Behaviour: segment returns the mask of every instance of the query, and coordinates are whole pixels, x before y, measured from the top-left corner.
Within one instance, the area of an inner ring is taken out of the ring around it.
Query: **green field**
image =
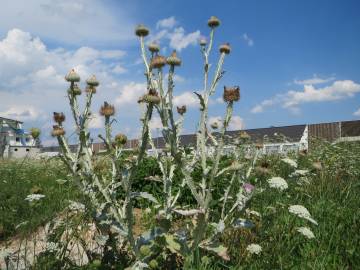
[[[310,171],[306,178],[289,177],[293,169],[282,161],[279,156],[266,156],[261,158],[251,178],[251,182],[260,190],[268,185],[266,180],[273,176],[280,176],[287,180],[289,187],[286,192],[274,190],[256,193],[249,204],[249,209],[258,212],[262,216],[248,215],[255,225],[252,229],[231,229],[225,232],[221,240],[229,249],[230,261],[224,261],[212,255],[203,256],[201,261],[186,261],[183,267],[189,269],[360,269],[360,144],[353,144],[331,145],[325,144],[308,154],[295,156],[299,168]],[[69,200],[84,201],[78,192],[76,186],[70,181],[60,160],[54,159],[45,161],[0,161],[0,243],[3,245],[15,237],[24,237],[40,226],[51,220],[69,204]],[[144,177],[158,173],[157,162],[148,157],[143,164],[143,169],[138,172],[135,187],[152,193],[156,196],[161,196],[161,188],[155,183],[145,181]],[[288,213],[288,207],[294,203],[305,206],[317,222],[317,226]],[[315,239],[308,239],[295,230],[301,226],[309,226],[315,235]],[[245,248],[252,243],[256,243],[262,246],[262,253],[251,255]],[[140,217],[141,231],[152,225],[150,216],[153,212]],[[25,200],[27,195],[36,193],[46,195],[42,200],[31,203]],[[221,194],[226,184],[226,177],[216,185]],[[191,204],[191,198],[185,195],[180,199],[183,204]],[[139,200],[137,207],[144,209],[150,205]],[[93,265],[81,269],[109,269]],[[321,161],[322,168],[313,167],[316,161]],[[47,269],[38,264],[34,269]],[[215,197],[214,203],[219,203]],[[227,162],[225,157],[223,163]]]

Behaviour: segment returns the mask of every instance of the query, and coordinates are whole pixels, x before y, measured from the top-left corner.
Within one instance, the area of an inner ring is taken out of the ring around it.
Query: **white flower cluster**
[[[288,208],[289,210],[289,212],[293,214],[298,216],[299,217],[307,220],[311,222],[316,225],[318,225],[318,224],[311,216],[309,212],[304,206],[300,205],[292,205]]]
[[[29,195],[24,199],[30,202],[35,201],[37,201],[45,197],[45,195],[41,194],[31,194]]]
[[[282,161],[295,168],[297,168],[298,164],[297,166],[297,162],[289,158],[283,158]]]
[[[261,253],[262,249],[262,247],[260,245],[256,244],[251,244],[249,245],[248,245],[246,249],[249,253],[258,255],[259,254]]]
[[[84,212],[85,210],[85,205],[81,203],[69,200],[70,203],[68,207],[70,211],[75,211]]]
[[[1,249],[0,252],[0,260],[4,260],[13,254],[7,249]]]
[[[315,238],[315,236],[313,232],[307,227],[301,227],[297,228],[297,231],[303,235],[307,238],[310,239]]]
[[[287,183],[283,178],[279,177],[273,177],[267,180],[267,181],[270,187],[273,188],[277,189],[281,191],[282,191],[288,188],[288,184]]]
[[[58,244],[54,242],[47,242],[46,245],[46,250],[50,252],[54,252],[58,251],[59,247],[58,249]]]
[[[308,170],[304,170],[298,169],[300,170],[295,170],[295,173],[294,171],[293,175],[298,176],[305,176],[310,172]]]

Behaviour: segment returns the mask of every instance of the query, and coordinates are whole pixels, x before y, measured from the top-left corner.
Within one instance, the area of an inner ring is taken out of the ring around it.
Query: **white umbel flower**
[[[315,238],[315,236],[313,232],[307,227],[301,227],[297,228],[297,231],[306,237],[306,238],[311,239]]]
[[[260,245],[256,244],[251,244],[249,245],[248,245],[246,249],[249,253],[258,255],[259,254],[261,253],[262,249],[262,247]]]
[[[268,181],[270,187],[273,188],[277,189],[281,191],[282,191],[288,188],[288,184],[287,183],[283,178],[279,177],[273,177],[267,180],[267,183]]]
[[[74,211],[83,212],[85,211],[85,205],[81,203],[75,201],[69,200],[70,203],[68,207],[70,211]]]
[[[45,197],[45,195],[41,194],[31,194],[29,195],[24,199],[30,202],[35,201],[37,201]]]
[[[313,219],[312,218],[309,212],[304,206],[300,205],[292,205],[288,208],[289,210],[289,212],[293,214],[298,216],[299,217],[307,220],[311,222],[316,225],[318,225],[318,223]]]
[[[309,172],[308,170],[302,170],[298,169],[300,170],[295,170],[294,175],[302,176],[306,176]]]
[[[282,161],[295,168],[297,168],[298,164],[297,166],[297,162],[289,158],[284,158],[280,160],[282,160]]]
[[[47,242],[46,245],[46,250],[50,252],[54,252],[58,251],[59,247],[57,243],[53,242]]]

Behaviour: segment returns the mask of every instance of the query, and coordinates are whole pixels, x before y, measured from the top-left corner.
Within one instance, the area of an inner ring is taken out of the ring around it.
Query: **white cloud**
[[[303,80],[299,80],[295,79],[294,82],[295,84],[302,85],[312,85],[325,83],[330,82],[335,80],[336,78],[332,76],[333,77],[322,78],[318,77],[315,73],[312,78],[305,79]]]
[[[151,130],[161,129],[163,127],[161,121],[160,117],[156,115],[157,116],[153,116],[149,123],[149,126]]]
[[[97,113],[93,113],[91,116],[89,123],[89,128],[97,129],[105,127],[104,126],[104,119],[101,115]]]
[[[125,85],[124,85],[120,91],[120,95],[116,98],[115,102],[119,105],[135,105],[137,101],[142,95],[146,93],[146,83],[141,83],[131,82]]]
[[[135,22],[134,14],[129,14],[128,10],[122,9],[116,9],[116,14],[109,4],[101,1],[91,0],[64,0],[60,1],[44,0],[34,0],[28,1],[12,0],[4,2],[0,11],[0,17],[3,19],[0,27],[0,32],[5,32],[15,26],[45,38],[71,44],[88,44],[92,42],[107,44],[110,42],[115,42],[133,39],[133,26]]]
[[[170,42],[170,47],[171,47],[179,51],[180,51],[190,45],[196,45],[200,37],[200,31],[198,30],[194,32],[187,34],[185,32],[184,28],[180,27],[176,28],[175,28],[174,32],[169,34]]]
[[[0,112],[0,116],[7,118],[23,121],[34,120],[41,116],[42,111],[34,107],[30,106],[15,106],[17,105],[9,107],[6,111],[4,111]]]
[[[239,130],[244,129],[245,126],[244,123],[243,119],[239,116],[233,115],[231,118],[228,128],[228,130]],[[210,125],[214,123],[217,123],[220,129],[222,126],[223,121],[221,116],[214,116],[209,118],[208,122]]]
[[[189,108],[190,107],[198,107],[199,105],[199,100],[194,93],[188,91],[176,96],[174,96],[173,102],[175,106],[180,106],[185,105]]]
[[[127,72],[127,69],[121,65],[119,64],[117,64],[117,66],[116,64],[112,70],[113,73],[118,74],[122,74]]]
[[[157,29],[162,28],[173,28],[177,23],[177,22],[174,16],[171,16],[171,17],[160,20],[157,22],[156,27]]]
[[[299,113],[299,109],[298,106],[305,103],[312,103],[333,101],[340,100],[352,97],[356,94],[360,92],[360,85],[350,80],[344,80],[340,81],[335,81],[331,85],[320,88],[316,88],[312,85],[304,85],[304,89],[300,91],[291,90],[284,94],[279,94],[270,99],[264,100],[259,104],[252,108],[251,113],[258,113],[262,112],[267,108],[275,105],[279,105],[292,111],[292,112]]]
[[[249,47],[251,47],[255,44],[254,43],[253,39],[249,37],[247,33],[244,33],[242,37]]]
[[[360,108],[352,114],[355,116],[359,116],[360,118]]]

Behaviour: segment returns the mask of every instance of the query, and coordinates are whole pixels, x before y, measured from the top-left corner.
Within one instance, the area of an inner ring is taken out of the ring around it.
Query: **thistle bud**
[[[150,104],[159,104],[160,102],[160,97],[156,94],[157,95],[146,94],[144,95],[140,98],[138,102],[140,103],[143,102]]]
[[[65,121],[65,115],[61,112],[59,113],[55,112],[54,111],[53,116],[54,121],[60,125]]]
[[[231,102],[238,101],[240,98],[240,88],[237,86],[231,88],[227,88],[225,85],[224,88],[223,98],[225,102]]]
[[[154,43],[150,43],[148,46],[149,51],[153,53],[158,53],[160,49],[159,45],[157,43],[153,42]]]
[[[65,130],[61,127],[57,125],[54,125],[53,128],[51,135],[54,137],[62,136],[65,135]]]
[[[74,96],[77,95],[81,95],[82,92],[79,86],[77,86],[79,85],[75,83],[73,86],[68,89],[68,93],[74,95]]]
[[[92,75],[91,77],[86,80],[86,84],[89,86],[93,87],[97,87],[99,85],[99,81],[97,80],[95,75]]]
[[[153,58],[152,59],[150,65],[153,68],[159,68],[159,69],[163,67],[166,63],[166,58],[162,56],[158,55],[157,55]]]
[[[110,117],[108,116],[113,116],[115,114],[115,110],[113,105],[111,105],[106,102],[105,101],[103,106],[101,106],[100,113],[103,116]]]
[[[36,128],[31,128],[30,131],[30,133],[33,138],[34,139],[40,138],[39,137],[41,133],[40,129]]]
[[[187,109],[185,105],[184,105],[180,107],[177,107],[177,111],[180,115],[184,115],[182,114],[186,113],[186,111]]]
[[[65,80],[69,82],[79,82],[80,80],[80,76],[76,73],[74,69],[73,69],[65,76]]]
[[[125,145],[127,141],[127,136],[123,134],[120,133],[115,136],[115,141],[116,145],[121,146]]]
[[[231,50],[230,44],[228,43],[224,43],[226,44],[221,45],[219,49],[220,53],[222,53],[229,54]]]
[[[207,41],[206,38],[201,38],[199,41],[200,46],[204,46],[203,47],[207,45]]]
[[[217,128],[218,130],[219,125],[217,121],[214,122],[210,124],[212,125],[210,125],[212,129],[216,130]]]
[[[140,37],[144,37],[148,35],[149,34],[149,30],[145,25],[141,24],[140,24],[136,27],[135,32],[135,34]]]
[[[180,66],[181,64],[181,60],[177,57],[176,50],[174,50],[171,55],[171,56],[167,58],[167,64],[169,64],[171,66]]]
[[[85,88],[85,92],[88,93],[90,93],[95,94],[97,90],[96,91],[96,87],[90,86],[89,85]]]
[[[208,26],[211,28],[215,28],[219,26],[220,25],[220,21],[217,17],[213,16],[212,15],[208,21]]]

